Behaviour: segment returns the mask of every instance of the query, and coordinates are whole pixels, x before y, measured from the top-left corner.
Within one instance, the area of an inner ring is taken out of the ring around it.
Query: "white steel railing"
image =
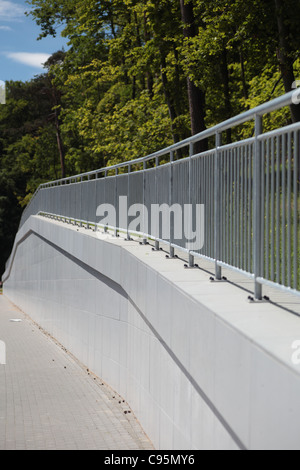
[[[253,278],[255,299],[261,299],[263,283],[300,295],[299,240],[300,231],[299,216],[300,199],[299,188],[299,142],[300,122],[267,133],[263,133],[263,116],[294,103],[296,90],[224,122],[197,135],[142,158],[40,185],[34,196],[22,215],[20,226],[32,215],[40,213],[52,214],[94,227],[101,226],[96,210],[101,203],[115,208],[117,216],[113,219],[106,218],[105,226],[113,227],[115,232],[124,231],[130,239],[132,217],[122,217],[122,205],[126,196],[127,208],[139,204],[145,208],[143,215],[145,224],[141,224],[140,233],[144,240],[151,237],[158,247],[160,242],[167,242],[170,250],[169,257],[174,257],[174,249],[179,248],[189,253],[189,266],[193,268],[196,256],[215,261],[215,279],[222,279],[222,267],[229,267]],[[173,208],[191,207],[189,214],[191,227],[195,224],[193,209],[201,205],[204,209],[203,220],[203,242],[198,249],[188,248],[187,236],[176,237],[176,233],[184,233],[183,227],[178,231],[175,226]],[[229,129],[253,120],[255,132],[254,137],[222,146],[222,133]],[[151,209],[154,205],[168,207],[170,226],[169,237],[162,237],[158,229],[151,224]],[[214,148],[198,154],[194,152],[195,144],[209,137],[215,140]],[[174,156],[178,150],[188,151],[188,157],[176,160]]]

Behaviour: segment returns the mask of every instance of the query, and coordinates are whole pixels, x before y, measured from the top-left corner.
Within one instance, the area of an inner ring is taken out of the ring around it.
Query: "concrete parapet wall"
[[[151,247],[99,234],[39,217],[30,217],[18,233],[8,268],[3,277],[5,295],[63,345],[92,371],[99,376],[127,400],[156,449],[300,449],[300,368],[291,362],[293,340],[300,339],[300,319],[267,303],[251,305],[246,302],[247,293],[227,283],[210,283],[207,274],[200,270],[184,270],[182,260],[167,260],[161,252],[152,252]]]

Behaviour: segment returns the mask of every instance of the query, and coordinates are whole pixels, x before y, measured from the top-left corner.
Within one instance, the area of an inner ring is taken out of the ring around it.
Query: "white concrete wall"
[[[166,260],[161,252],[152,252],[150,247],[118,239],[108,239],[92,232],[37,217],[31,217],[18,233],[10,265],[4,276],[4,293],[18,306],[59,341],[91,370],[115,389],[130,405],[157,449],[300,449],[300,369],[291,362],[291,343],[300,337],[300,319],[267,304],[250,305],[246,301],[247,293],[226,283],[209,283],[208,275],[199,270],[184,270],[181,260]]]

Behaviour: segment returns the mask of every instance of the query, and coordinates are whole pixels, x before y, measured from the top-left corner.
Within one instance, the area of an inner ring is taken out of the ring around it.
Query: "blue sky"
[[[9,80],[17,80],[26,81],[45,71],[41,64],[54,52],[65,47],[67,50],[67,41],[58,34],[56,38],[47,38],[37,41],[37,38],[40,33],[40,29],[33,20],[25,15],[25,11],[29,11],[30,7],[25,0],[0,0],[0,80],[4,81]]]

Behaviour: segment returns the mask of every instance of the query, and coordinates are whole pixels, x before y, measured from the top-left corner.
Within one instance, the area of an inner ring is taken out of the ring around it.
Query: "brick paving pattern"
[[[0,294],[0,340],[6,344],[6,365],[0,364],[0,450],[147,450],[154,448],[134,416],[127,404],[105,384],[98,378],[89,373],[78,361],[19,310],[4,296]],[[10,321],[21,318],[21,322]]]

